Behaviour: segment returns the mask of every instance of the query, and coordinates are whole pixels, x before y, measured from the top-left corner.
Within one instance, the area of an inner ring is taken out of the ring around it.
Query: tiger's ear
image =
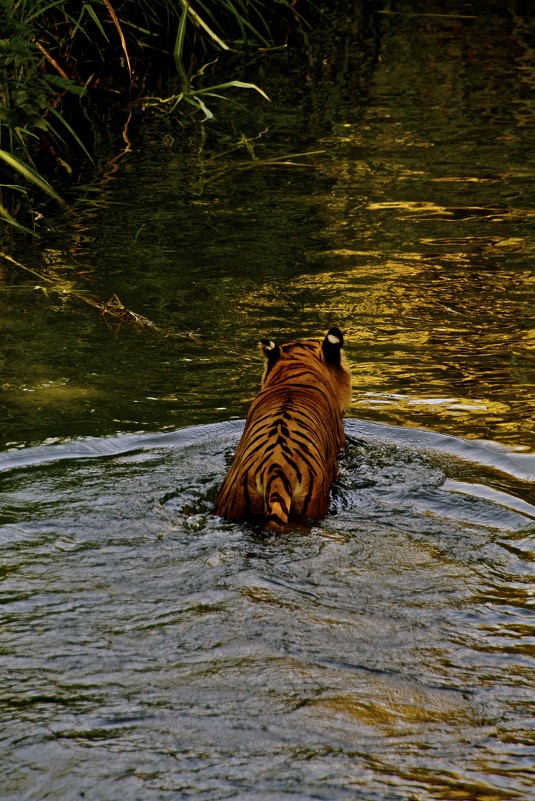
[[[326,363],[333,365],[339,365],[341,360],[341,348],[343,347],[344,341],[343,335],[339,328],[333,326],[328,332],[322,344],[322,349]]]
[[[259,343],[261,349],[265,359],[266,359],[268,369],[272,367],[278,359],[280,355],[280,350],[279,346],[272,341],[267,339],[262,339]]]

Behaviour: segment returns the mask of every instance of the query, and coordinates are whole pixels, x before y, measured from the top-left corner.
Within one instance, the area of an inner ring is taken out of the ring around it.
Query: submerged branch
[[[211,183],[220,179],[230,173],[237,172],[243,172],[256,169],[282,167],[282,168],[295,167],[305,169],[317,169],[320,165],[316,162],[311,163],[301,160],[302,158],[324,154],[326,150],[318,150],[287,154],[272,157],[260,158],[255,155],[245,141],[245,146],[252,159],[245,161],[239,161],[223,163],[217,162],[217,156],[206,161],[203,165],[204,172],[197,183],[204,185]]]
[[[124,323],[129,323],[141,329],[150,331],[167,338],[180,338],[195,339],[198,335],[191,331],[177,332],[157,325],[152,321],[142,315],[132,311],[125,307],[115,293],[107,302],[103,303],[93,297],[88,293],[68,287],[57,277],[49,277],[23,264],[4,252],[0,252],[0,257],[14,266],[34,276],[41,282],[64,298],[73,298],[86,304],[98,310],[101,318],[108,325],[120,326]]]

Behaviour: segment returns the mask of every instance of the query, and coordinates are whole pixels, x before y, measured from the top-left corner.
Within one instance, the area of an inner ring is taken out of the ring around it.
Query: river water
[[[365,801],[502,801],[535,799],[533,568],[535,546],[534,157],[534,21],[520,3],[425,3],[399,2],[340,13],[336,26],[302,34],[292,48],[251,59],[238,77],[261,84],[273,101],[236,93],[243,106],[215,105],[216,121],[182,126],[153,114],[129,133],[133,149],[103,167],[105,175],[75,189],[69,214],[42,220],[42,239],[13,255],[53,283],[10,269],[0,292],[2,319],[0,572],[1,580],[0,740],[2,800],[173,801],[177,799],[357,799]],[[320,335],[333,323],[344,329],[354,380],[353,402],[346,424],[348,443],[328,517],[313,527],[269,539],[248,526],[225,523],[212,514],[212,505],[260,378],[257,339]],[[69,292],[72,288],[89,296],[120,301],[174,336],[104,320]]]

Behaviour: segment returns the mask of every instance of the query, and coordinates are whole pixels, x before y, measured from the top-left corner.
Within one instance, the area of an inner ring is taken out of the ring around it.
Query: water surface
[[[226,798],[501,799],[533,797],[533,627],[532,592],[535,522],[534,459],[447,437],[353,420],[346,423],[349,443],[329,517],[317,527],[270,539],[243,525],[225,523],[211,513],[212,500],[243,425],[242,421],[158,434],[75,441],[6,453],[1,462],[5,493],[0,539],[3,569],[2,722],[3,798],[116,799]]]
[[[335,322],[346,332],[348,353],[355,375],[354,414],[367,419],[492,440],[520,448],[535,449],[533,217],[534,211],[532,125],[535,115],[530,87],[535,79],[533,20],[512,2],[488,4],[484,16],[476,2],[422,8],[406,3],[342,13],[334,28],[321,27],[306,40],[245,65],[239,78],[258,81],[273,99],[270,105],[255,94],[235,93],[246,107],[220,104],[216,123],[181,126],[154,115],[130,130],[133,150],[109,165],[103,179],[73,191],[70,217],[44,218],[41,246],[15,254],[23,262],[105,302],[115,292],[126,307],[179,335],[177,339],[152,338],[124,326],[113,334],[89,307],[52,291],[24,273],[9,271],[10,282],[0,295],[4,332],[2,398],[5,442],[36,443],[51,436],[92,435],[221,421],[243,416],[259,381],[256,343],[262,335],[283,341],[301,335],[319,336]],[[256,161],[240,143],[245,136]]]

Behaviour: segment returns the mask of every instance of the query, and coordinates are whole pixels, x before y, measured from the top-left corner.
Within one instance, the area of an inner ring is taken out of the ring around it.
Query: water
[[[515,447],[535,450],[533,221],[534,198],[530,79],[535,68],[531,17],[498,2],[482,18],[478,4],[448,7],[449,17],[358,12],[350,26],[342,16],[336,33],[319,30],[309,51],[278,52],[246,66],[239,77],[262,84],[274,102],[236,92],[246,109],[221,104],[217,123],[183,128],[157,116],[130,130],[133,151],[106,169],[106,178],[73,189],[71,215],[43,220],[41,245],[17,251],[18,259],[39,271],[55,269],[63,287],[70,284],[104,302],[115,293],[129,309],[176,333],[195,332],[199,340],[153,338],[125,326],[113,336],[91,308],[49,289],[46,296],[38,279],[13,270],[0,296],[4,345],[0,402],[5,411],[0,443],[37,443],[49,437],[91,435],[208,423],[244,416],[260,377],[255,344],[262,335],[282,341],[298,336],[318,336],[336,323],[345,331],[355,378],[353,415],[368,419],[493,440]],[[238,144],[241,136],[249,136],[258,164]],[[316,154],[299,159],[288,155],[306,150]],[[277,157],[288,164],[270,165],[264,160]],[[303,80],[303,60],[312,80]]]
[[[535,544],[534,459],[426,432],[415,432],[353,420],[347,422],[349,444],[329,518],[314,528],[268,539],[245,526],[224,523],[211,514],[211,501],[242,428],[241,422],[195,427],[183,431],[75,441],[6,453],[0,463],[4,475],[5,504],[0,532],[3,572],[2,704],[3,798],[75,799],[268,798],[399,799],[532,797],[533,697],[532,563]]]
[[[393,4],[339,12],[338,25],[299,39],[294,49],[251,60],[238,77],[262,84],[274,103],[247,97],[247,108],[221,107],[215,125],[180,127],[155,117],[131,132],[133,148],[102,181],[80,182],[68,218],[45,217],[40,244],[19,248],[18,260],[63,282],[61,293],[12,268],[0,293],[2,316],[0,571],[1,585],[0,735],[2,798],[163,801],[185,798],[511,801],[533,799],[533,567],[535,524],[535,431],[533,229],[533,18],[516,3],[475,4]],[[355,396],[346,426],[349,442],[329,516],[315,527],[267,539],[249,526],[223,523],[210,510],[261,375],[256,340],[322,334],[333,323],[345,330]],[[127,307],[179,335],[165,338],[129,326],[107,327],[92,309],[69,296],[70,285],[104,301],[116,293]],[[250,138],[258,163],[235,146],[242,134]]]

